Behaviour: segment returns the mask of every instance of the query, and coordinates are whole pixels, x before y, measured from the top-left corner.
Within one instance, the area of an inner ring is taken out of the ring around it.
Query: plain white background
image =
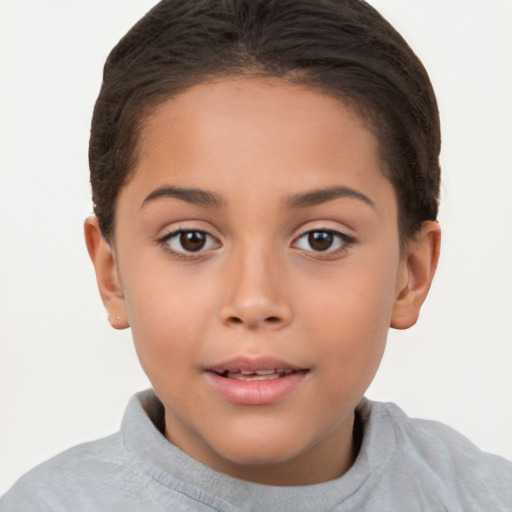
[[[102,65],[110,49],[126,31],[153,4],[154,0],[89,0],[85,2],[57,0],[0,0],[0,494],[8,488],[23,472],[69,446],[116,431],[130,394],[149,385],[139,368],[128,331],[118,332],[108,327],[82,237],[82,221],[91,211],[88,181],[87,146],[91,110],[100,85]],[[453,426],[483,448],[512,458],[512,97],[512,1],[506,0],[372,0],[405,37],[427,66],[437,92],[443,122],[443,187],[440,219],[444,232],[442,259],[436,280],[418,325],[407,332],[391,332],[388,348],[378,376],[368,392],[370,398],[397,402],[412,416],[437,419]]]

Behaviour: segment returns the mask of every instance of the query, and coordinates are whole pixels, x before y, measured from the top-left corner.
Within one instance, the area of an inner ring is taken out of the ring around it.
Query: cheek
[[[199,273],[192,267],[181,266],[167,260],[165,256],[154,257],[153,251],[149,251],[148,256],[140,255],[137,261],[126,261],[124,267],[127,271],[120,274],[127,279],[122,279],[124,294],[130,322],[133,331],[151,332],[159,338],[161,334],[168,336],[170,332],[180,333],[185,337],[188,331],[200,328],[201,323],[212,308],[212,292],[215,288],[205,276]]]
[[[355,256],[352,261],[346,263],[335,272],[319,276],[312,275],[309,279],[309,284],[304,284],[302,288],[310,291],[303,295],[307,300],[311,318],[317,317],[321,325],[328,330],[343,332],[343,325],[355,334],[356,330],[362,332],[378,332],[389,329],[391,313],[395,300],[399,257],[391,251],[381,251],[381,254],[373,253],[369,257],[362,253]]]
[[[193,356],[199,349],[198,340],[203,340],[207,322],[213,317],[212,298],[206,289],[198,290],[193,278],[189,279],[185,276],[171,275],[168,266],[164,265],[160,269],[154,263],[129,274],[130,278],[123,285],[128,316],[136,350],[141,363],[148,376],[156,386],[160,377],[170,378],[186,371],[197,358]]]
[[[346,374],[357,374],[378,367],[385,345],[390,322],[390,313],[381,309],[385,307],[389,310],[388,306],[374,296],[370,298],[361,293],[351,293],[338,297],[334,304],[325,304],[323,308],[318,302],[310,313],[315,325],[312,337],[322,344],[327,357],[336,362],[342,372]]]
[[[382,258],[365,262],[362,257],[354,265],[346,266],[336,279],[332,279],[317,291],[309,296],[308,305],[304,309],[307,313],[311,328],[310,336],[315,342],[317,350],[322,350],[326,360],[332,361],[329,369],[334,379],[350,382],[353,387],[360,380],[362,391],[366,388],[376,372],[384,351],[395,297],[396,279],[398,256],[394,257],[383,252]]]

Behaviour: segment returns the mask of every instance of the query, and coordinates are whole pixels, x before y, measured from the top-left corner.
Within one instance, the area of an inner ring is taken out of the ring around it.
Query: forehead
[[[255,201],[257,195],[289,196],[309,190],[334,186],[349,186],[355,189],[365,190],[365,194],[375,194],[384,182],[389,185],[383,174],[377,138],[366,128],[364,121],[341,100],[313,88],[278,79],[240,77],[199,84],[157,106],[146,119],[140,136],[138,162],[128,188],[131,195],[143,196],[160,186],[198,187],[229,196],[252,195]]]
[[[226,79],[217,78],[194,86],[158,105],[146,118],[142,124],[141,143],[142,148],[153,140],[156,134],[167,124],[181,123],[183,127],[188,119],[192,125],[200,116],[204,130],[198,132],[196,127],[194,135],[205,133],[211,138],[215,133],[208,130],[212,128],[228,129],[229,125],[222,122],[229,120],[229,124],[241,128],[258,130],[265,125],[288,127],[293,126],[295,132],[302,128],[303,134],[309,129],[309,136],[316,130],[327,126],[346,132],[357,128],[365,131],[367,123],[344,101],[316,87],[294,83],[282,78],[234,76]]]

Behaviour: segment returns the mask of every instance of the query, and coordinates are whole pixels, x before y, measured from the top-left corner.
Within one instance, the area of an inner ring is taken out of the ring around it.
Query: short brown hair
[[[136,164],[138,141],[143,121],[150,111],[165,100],[194,85],[222,75],[245,74],[276,77],[307,84],[339,98],[355,109],[367,122],[379,139],[385,171],[396,191],[399,209],[399,229],[402,240],[412,237],[425,220],[435,220],[437,216],[440,179],[439,157],[440,147],[440,125],[435,95],[427,73],[422,64],[401,36],[377,11],[362,0],[163,0],[144,16],[121,40],[110,54],[105,65],[102,85],[93,114],[89,155],[94,210],[104,237],[110,238],[114,230],[116,198]]]

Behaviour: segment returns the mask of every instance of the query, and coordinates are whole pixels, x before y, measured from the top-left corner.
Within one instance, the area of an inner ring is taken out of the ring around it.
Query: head
[[[401,37],[370,6],[358,0],[163,0],[127,34],[109,56],[92,123],[90,161],[95,217],[86,221],[86,241],[95,266],[102,298],[116,329],[131,326],[139,358],[165,408],[166,436],[191,456],[216,469],[249,480],[287,485],[311,483],[335,478],[349,468],[354,459],[354,409],[375,374],[383,353],[388,327],[407,328],[415,322],[435,271],[439,246],[437,216],[439,131],[435,98],[425,70]]]
[[[434,92],[424,67],[404,40],[378,12],[361,0],[283,0],[279,1],[221,0],[164,0],[139,21],[112,51],[105,65],[102,87],[94,110],[89,153],[94,209],[104,237],[108,240],[114,232],[116,198],[136,166],[141,128],[147,118],[158,105],[198,83],[235,75],[271,77],[310,86],[340,99],[360,116],[379,140],[383,169],[396,191],[399,207],[399,228],[402,242],[414,235],[424,221],[437,219],[440,176],[439,162],[440,140],[439,118]]]

